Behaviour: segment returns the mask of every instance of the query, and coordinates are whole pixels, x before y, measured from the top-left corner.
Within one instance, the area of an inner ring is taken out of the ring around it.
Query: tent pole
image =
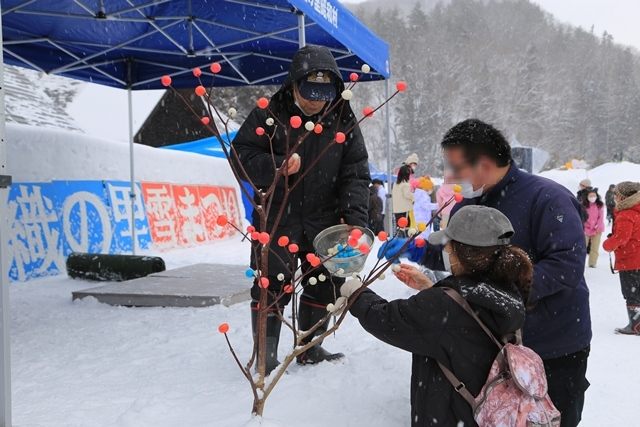
[[[11,178],[8,174],[7,155],[7,145],[5,133],[5,95],[3,53],[0,49],[0,311],[0,401],[0,427],[11,427],[11,377],[9,325],[10,315],[8,270],[9,266],[8,233],[8,188],[11,184]],[[0,45],[2,45],[2,26],[0,18]]]
[[[298,12],[298,38],[299,48],[306,46],[306,33],[305,20],[305,16],[302,12]]]
[[[132,254],[135,255],[137,243],[136,234],[135,214],[136,198],[135,173],[134,142],[133,127],[132,99],[131,76],[131,70],[132,66],[131,61],[128,61],[128,78],[129,82],[127,90],[128,100],[128,122],[129,138],[130,172],[130,191],[129,195],[130,199],[131,219]]]
[[[394,222],[392,204],[392,195],[391,191],[392,179],[391,152],[391,144],[390,107],[390,103],[386,103],[385,108],[385,120],[386,146],[387,192],[386,207],[387,229],[390,234],[394,232]],[[389,91],[390,79],[385,79],[385,99],[389,99]]]

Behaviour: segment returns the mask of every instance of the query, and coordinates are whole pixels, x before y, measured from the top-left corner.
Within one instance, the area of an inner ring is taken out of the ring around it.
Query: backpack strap
[[[471,407],[473,411],[475,411],[477,404],[475,399],[466,387],[466,385],[457,378],[453,372],[446,367],[441,363],[437,362],[439,366],[446,378],[450,383],[453,387],[455,391],[459,394],[468,402]]]
[[[472,309],[466,300],[455,290],[451,288],[442,288],[444,292],[467,312],[477,323],[481,328],[498,347],[501,352],[504,346],[494,335],[487,326],[486,326]],[[474,412],[478,404],[473,396],[469,391],[464,383],[457,378],[453,372],[438,361],[438,364],[444,375],[458,394],[466,400]]]
[[[476,322],[486,334],[497,346],[500,351],[504,346],[495,336],[491,331],[478,316],[473,310],[465,299],[461,296],[459,292],[451,288],[441,288],[444,292],[467,312]]]

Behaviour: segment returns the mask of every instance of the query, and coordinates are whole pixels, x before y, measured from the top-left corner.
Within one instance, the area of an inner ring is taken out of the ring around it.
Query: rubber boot
[[[619,334],[630,335],[640,335],[640,306],[627,305],[627,309],[629,320],[629,324],[623,328],[616,328],[615,332]]]
[[[269,312],[267,316],[266,345],[266,375],[269,375],[280,363],[277,358],[280,333],[282,324],[276,313]],[[254,341],[258,346],[257,339],[257,331],[258,311],[251,309],[253,337],[254,335]]]
[[[332,354],[321,347],[322,341],[316,345],[297,357],[297,363],[301,365],[312,364],[316,364],[325,361],[331,361],[343,358],[345,354],[339,353]],[[323,318],[327,313],[326,308],[314,307],[301,301],[299,308],[298,319],[299,317],[299,326],[300,330],[304,331],[308,330]],[[304,340],[303,344],[310,342],[313,338],[326,332],[330,320],[327,320],[324,325],[315,330],[313,334]]]

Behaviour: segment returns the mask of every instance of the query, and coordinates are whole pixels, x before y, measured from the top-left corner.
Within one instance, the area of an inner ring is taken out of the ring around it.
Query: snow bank
[[[7,128],[8,166],[15,182],[45,182],[53,180],[129,180],[129,145],[119,142],[61,130],[44,129],[9,123]],[[135,144],[134,155],[136,163],[135,177],[137,181],[168,182],[187,184],[227,185],[238,187],[226,160],[189,153],[162,149]]]
[[[548,178],[559,183],[575,193],[578,189],[580,180],[588,178],[592,181],[592,185],[598,188],[603,197],[610,184],[616,184],[622,181],[640,181],[640,165],[628,162],[622,162],[618,163],[606,163],[590,170],[580,169],[562,170],[556,169],[540,173],[541,176]]]
[[[13,416],[15,424],[23,426],[144,427],[238,427],[279,425],[290,427],[405,427],[410,425],[410,391],[411,357],[409,353],[376,340],[349,315],[339,330],[324,341],[328,350],[345,352],[344,361],[303,367],[292,364],[268,400],[265,416],[273,423],[250,421],[251,391],[228,351],[224,339],[215,329],[220,322],[228,322],[231,328],[230,338],[242,360],[246,362],[252,351],[249,303],[203,308],[135,308],[113,307],[90,300],[71,302],[71,291],[95,285],[58,276],[11,287]],[[586,279],[591,291],[591,310],[594,336],[587,374],[591,386],[587,392],[582,426],[638,426],[637,411],[633,401],[640,375],[637,365],[640,343],[637,337],[614,335],[613,329],[625,324],[627,319],[617,277],[610,273],[606,254],[601,253],[597,268],[587,270]],[[238,239],[166,253],[167,265],[174,267],[215,259],[220,262],[247,265],[250,247]],[[406,298],[415,293],[394,278],[391,273],[387,278],[374,284],[372,289],[387,299]],[[289,351],[291,343],[290,331],[283,327],[279,354]],[[368,268],[373,267],[374,257],[369,257]],[[249,279],[237,286],[251,286]]]

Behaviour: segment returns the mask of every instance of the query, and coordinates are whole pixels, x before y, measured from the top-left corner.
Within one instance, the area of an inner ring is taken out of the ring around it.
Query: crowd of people
[[[592,336],[588,288],[584,278],[585,262],[595,267],[606,216],[613,222],[612,232],[603,243],[605,251],[614,252],[630,323],[618,332],[640,335],[640,183],[623,182],[610,189],[604,204],[590,182],[583,181],[577,198],[559,184],[519,169],[513,162],[510,145],[499,129],[478,119],[465,120],[452,127],[442,138],[446,183],[437,188],[428,176],[417,176],[419,156],[412,153],[398,170],[396,182],[391,189],[392,213],[396,219],[412,218],[412,224],[426,223],[452,196],[454,183],[462,188],[463,200],[439,212],[439,227],[425,231],[429,242],[419,264],[431,270],[449,274],[435,281],[414,265],[400,264],[394,271],[397,279],[418,292],[408,299],[386,301],[356,279],[346,280],[331,275],[324,267],[313,269],[304,256],[313,252],[312,240],[325,228],[339,224],[371,227],[375,231],[383,229],[388,190],[382,181],[370,181],[366,145],[348,101],[345,108],[331,109],[345,86],[330,50],[319,46],[305,46],[294,57],[286,82],[270,100],[270,109],[254,109],[232,143],[245,170],[259,189],[270,188],[276,174],[303,181],[287,198],[283,197],[284,185],[276,185],[272,211],[283,213],[274,241],[283,236],[300,247],[295,258],[277,245],[269,255],[269,275],[266,355],[268,372],[276,367],[281,321],[279,315],[292,297],[281,289],[291,281],[290,273],[300,262],[304,278],[298,313],[300,329],[307,330],[325,319],[327,304],[333,304],[339,295],[351,299],[351,311],[366,331],[389,344],[413,353],[410,420],[413,427],[478,425],[475,398],[491,384],[485,383],[503,345],[520,342],[539,356],[542,387],[561,415],[560,427],[576,427],[581,420],[585,393],[589,386],[586,374]],[[293,114],[323,125],[326,132],[311,135],[297,149],[297,156],[285,156],[304,129],[293,130],[293,138],[278,126],[268,145],[255,129],[267,122],[271,114],[285,124]],[[300,365],[343,358],[343,354],[325,351],[321,342],[297,358]],[[251,318],[256,331],[262,282],[256,277],[252,291]],[[482,425],[517,425],[506,421],[513,413],[494,413],[494,422]],[[332,135],[339,129],[351,129],[343,144],[331,144]],[[252,269],[260,265],[261,251],[251,250]],[[254,215],[253,226],[262,232],[260,218]],[[326,157],[314,161],[327,143]],[[325,332],[326,323],[314,335]],[[548,418],[546,425],[559,425]]]
[[[391,230],[396,232],[401,236],[406,237],[406,229],[417,228],[418,224],[428,225],[426,229],[421,232],[421,237],[427,238],[430,233],[446,227],[449,214],[453,206],[446,203],[454,196],[453,184],[436,185],[428,174],[419,176],[416,172],[419,164],[419,156],[415,152],[409,156],[397,170],[397,174],[391,190],[391,212],[395,224],[400,217],[406,217],[409,221],[409,226]],[[378,179],[373,179],[370,186],[369,226],[376,233],[385,229],[385,216],[388,193],[385,183]]]
[[[585,235],[588,251],[588,265],[592,268],[596,267],[599,252],[601,247],[607,252],[615,254],[615,263],[611,262],[612,273],[619,274],[622,292],[626,305],[629,321],[626,326],[615,330],[618,334],[633,335],[640,335],[640,183],[627,181],[610,185],[605,195],[604,203],[598,192],[598,188],[594,187],[589,179],[584,179],[579,184],[579,189],[576,196],[583,207],[582,215]],[[605,230],[605,219],[612,228],[605,241],[601,245],[601,238]]]

